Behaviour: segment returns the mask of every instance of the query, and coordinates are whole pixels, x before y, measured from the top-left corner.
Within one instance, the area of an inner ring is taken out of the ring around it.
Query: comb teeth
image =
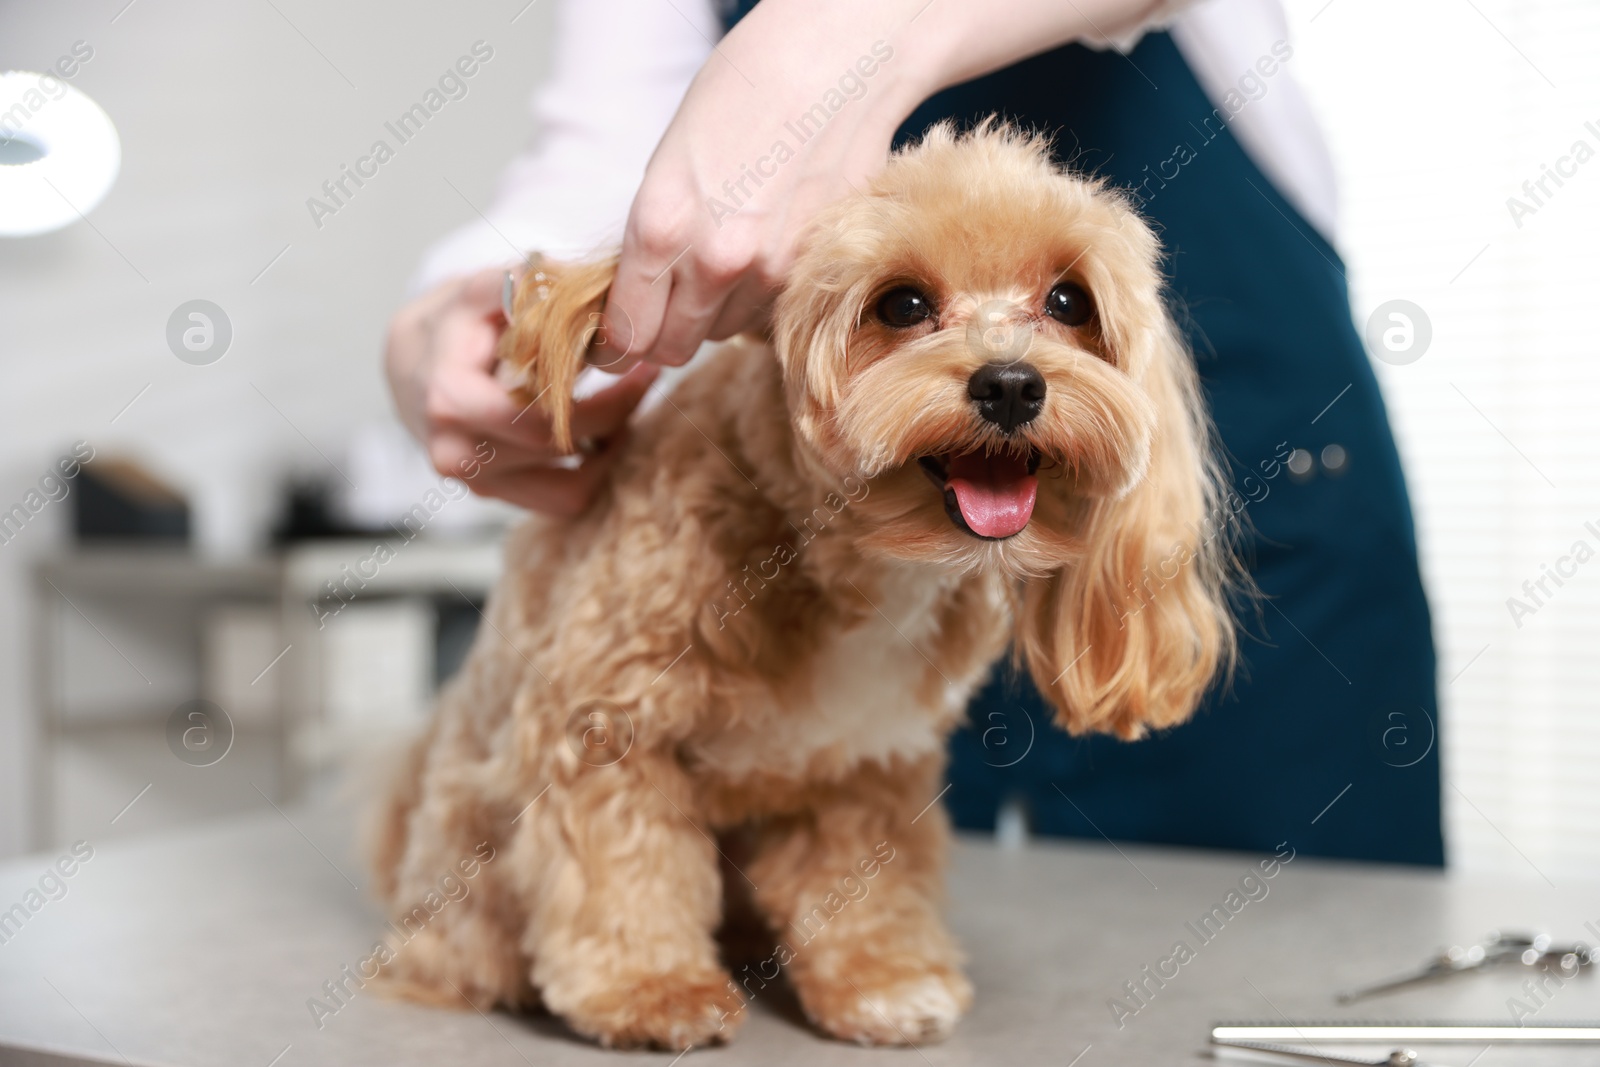
[[[1223,1048],[1262,1052],[1306,1062],[1339,1063],[1359,1064],[1368,1067],[1388,1067],[1394,1065],[1417,1067],[1427,1067],[1417,1061],[1414,1054],[1409,1054],[1411,1058],[1405,1058],[1410,1050],[1399,1050],[1382,1060],[1373,1060],[1323,1051],[1309,1052],[1302,1049],[1270,1042],[1244,1041],[1220,1041],[1213,1039],[1213,1044]]]

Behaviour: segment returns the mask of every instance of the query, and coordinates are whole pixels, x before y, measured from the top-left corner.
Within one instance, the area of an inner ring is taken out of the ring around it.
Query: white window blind
[[[1297,71],[1325,124],[1342,188],[1342,237],[1358,326],[1385,300],[1408,299],[1426,311],[1434,336],[1424,356],[1409,365],[1378,365],[1412,490],[1440,653],[1446,828],[1452,865],[1547,878],[1600,874],[1600,474],[1600,61],[1600,4],[1584,0],[1289,0]],[[1531,610],[1507,608],[1513,596]]]

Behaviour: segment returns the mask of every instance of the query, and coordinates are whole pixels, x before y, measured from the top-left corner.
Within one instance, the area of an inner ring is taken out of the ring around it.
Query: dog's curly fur
[[[380,893],[398,920],[483,841],[497,850],[467,898],[436,915],[384,968],[388,980],[413,996],[485,1007],[539,1003],[606,1045],[681,1048],[729,1037],[757,987],[730,979],[714,936],[726,916],[757,915],[807,1016],[826,1033],[867,1043],[911,1043],[946,1035],[973,996],[937,907],[948,822],[937,804],[946,738],[989,669],[1010,642],[1068,731],[1136,735],[1183,720],[1234,652],[1217,476],[1192,364],[1163,306],[1157,238],[1117,194],[1054,166],[1043,140],[991,122],[965,135],[943,126],[892,159],[868,191],[826,211],[809,234],[776,307],[770,341],[746,337],[720,347],[636,425],[604,499],[576,520],[531,519],[510,538],[506,572],[472,652],[378,815],[374,856]],[[569,397],[615,262],[559,267],[524,285],[500,352],[566,433]],[[1033,517],[1012,537],[980,539],[961,520],[941,465],[973,453],[1040,463]],[[1009,432],[980,417],[968,379],[993,361],[1031,363],[1047,387],[1038,416]],[[1066,280],[1092,295],[1093,318],[1067,326],[1044,314],[1047,293]],[[884,293],[908,285],[924,293],[931,317],[906,328],[873,311]]]

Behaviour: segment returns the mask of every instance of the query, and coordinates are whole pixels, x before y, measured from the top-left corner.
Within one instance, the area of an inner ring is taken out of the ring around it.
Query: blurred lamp
[[[94,101],[53,74],[15,71],[0,73],[0,236],[24,236],[49,232],[65,226],[91,211],[110,190],[120,167],[120,141],[110,117]]]

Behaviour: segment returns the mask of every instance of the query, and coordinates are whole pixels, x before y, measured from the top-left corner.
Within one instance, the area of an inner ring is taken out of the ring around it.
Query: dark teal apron
[[[1340,256],[1275,189],[1222,124],[1169,35],[1155,32],[1127,56],[1069,45],[939,94],[920,107],[898,133],[903,144],[943,117],[969,124],[991,114],[1055,134],[1058,158],[1144,195],[1144,211],[1164,238],[1175,309],[1196,354],[1207,399],[1250,523],[1243,551],[1266,602],[1241,610],[1243,663],[1232,685],[1212,695],[1190,723],[1132,745],[1108,738],[1071,739],[1050,726],[1050,714],[1030,684],[1003,670],[970,707],[970,723],[954,737],[947,804],[957,826],[990,830],[1002,803],[1017,800],[1037,833],[1266,851],[1285,841],[1304,854],[1438,865],[1443,862],[1435,656],[1406,488],[1378,386],[1351,317]],[[1299,474],[1282,461],[1293,448],[1310,466]]]

